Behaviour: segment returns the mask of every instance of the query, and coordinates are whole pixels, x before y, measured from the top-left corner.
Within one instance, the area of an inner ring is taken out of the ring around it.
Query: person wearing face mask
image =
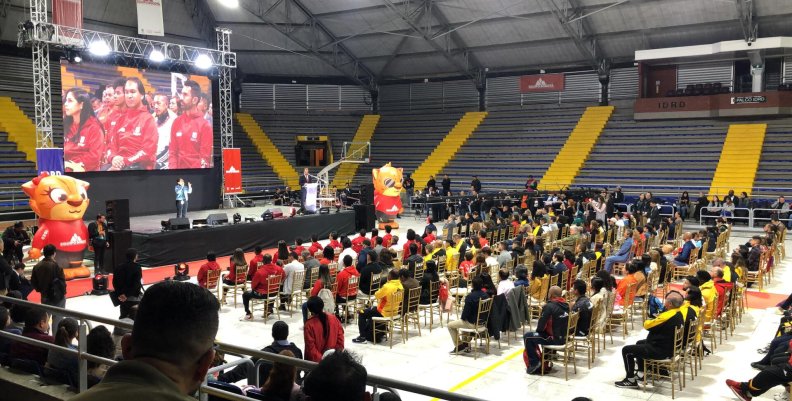
[[[158,136],[157,126],[144,101],[145,97],[145,89],[141,80],[135,76],[126,79],[124,86],[124,98],[125,110],[122,117],[113,130],[108,131],[109,146],[106,169],[111,171],[124,170],[152,170],[155,165]]]

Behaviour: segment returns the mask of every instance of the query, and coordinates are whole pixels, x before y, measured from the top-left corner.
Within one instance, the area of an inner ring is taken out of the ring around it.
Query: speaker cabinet
[[[355,219],[355,230],[358,231],[364,229],[368,231],[374,228],[376,223],[375,212],[374,205],[354,205]]]
[[[106,207],[105,212],[107,220],[108,229],[111,231],[121,231],[130,229],[129,206],[129,199],[118,199],[116,200],[110,200],[106,201]]]
[[[169,224],[170,230],[189,230],[190,228],[190,223],[189,219],[185,218],[172,218],[170,219],[169,220]]]
[[[104,270],[107,272],[113,272],[115,267],[125,262],[125,255],[127,250],[132,247],[132,231],[128,230],[117,231],[108,231],[108,241],[110,246],[105,253],[105,265]]]
[[[368,184],[364,184],[360,186],[360,194],[361,198],[360,202],[364,205],[374,205],[374,185],[370,183]]]
[[[219,225],[228,224],[228,218],[227,214],[223,213],[216,213],[214,214],[210,214],[206,219],[208,225],[210,226],[214,226]]]

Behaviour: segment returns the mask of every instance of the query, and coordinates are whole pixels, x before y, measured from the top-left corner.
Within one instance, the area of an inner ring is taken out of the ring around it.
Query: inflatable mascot
[[[22,189],[30,198],[30,207],[39,218],[38,229],[32,241],[29,257],[33,259],[38,259],[44,246],[51,244],[56,247],[55,261],[63,268],[66,280],[90,276],[90,270],[82,265],[84,252],[87,246],[87,228],[83,221],[84,214],[89,204],[87,193],[88,183],[68,176],[58,175],[51,175],[43,174],[22,185]]]
[[[380,168],[372,170],[374,189],[374,198],[375,210],[380,229],[384,229],[384,225],[389,225],[393,228],[399,228],[398,224],[394,221],[395,217],[403,211],[400,195],[402,188],[402,168],[393,168],[390,162]]]

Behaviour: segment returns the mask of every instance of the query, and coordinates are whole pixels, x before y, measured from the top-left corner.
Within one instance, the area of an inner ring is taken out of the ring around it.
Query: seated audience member
[[[341,243],[338,240],[338,234],[335,232],[331,232],[329,235],[329,240],[328,245],[333,249],[337,249],[335,248],[341,249],[342,247]]]
[[[626,372],[626,378],[614,384],[618,387],[625,388],[638,388],[637,380],[643,378],[644,368],[643,363],[644,359],[664,359],[673,355],[675,332],[676,328],[683,326],[684,320],[680,308],[684,302],[681,294],[675,291],[671,291],[666,296],[664,303],[665,310],[655,318],[644,321],[644,328],[650,332],[645,340],[639,340],[636,344],[623,347],[622,356]]]
[[[390,248],[392,246],[397,244],[399,240],[393,241],[393,237],[391,234],[392,230],[392,226],[386,224],[385,229],[386,234],[382,237],[383,241],[382,247],[386,248]]]
[[[696,277],[699,282],[698,286],[702,294],[705,308],[702,314],[705,323],[710,323],[715,316],[717,309],[717,303],[714,301],[717,296],[717,291],[709,273],[703,269],[696,272]]]
[[[197,275],[197,279],[200,287],[207,288],[208,271],[218,271],[222,270],[216,261],[216,254],[211,251],[207,253],[207,263],[203,264],[199,269]]]
[[[22,335],[26,337],[50,343],[54,343],[55,338],[49,334],[50,327],[48,314],[43,310],[35,308],[28,308],[26,312],[24,329],[22,331]],[[15,342],[11,345],[10,352],[10,356],[14,358],[31,360],[36,362],[43,366],[46,363],[48,355],[48,349],[20,342]]]
[[[367,240],[366,236],[367,232],[365,229],[361,229],[359,232],[357,237],[351,240],[352,251],[353,250],[358,255],[363,248],[363,241]]]
[[[337,260],[342,261],[345,256],[349,255],[354,259],[352,260],[357,260],[358,255],[357,252],[352,249],[352,242],[346,237],[342,237],[341,242],[344,249],[340,253]],[[362,245],[362,240],[361,243]]]
[[[366,295],[370,292],[371,286],[371,280],[373,275],[381,273],[384,269],[383,265],[378,262],[378,255],[375,253],[368,253],[367,258],[368,258],[368,262],[361,271],[358,286],[358,294]]]
[[[411,276],[415,277],[415,272],[418,265],[423,263],[423,257],[418,253],[419,249],[419,245],[416,243],[414,243],[409,245],[409,256],[404,260],[404,265],[408,266],[409,271]]]
[[[114,359],[116,354],[114,341],[108,329],[104,326],[98,325],[89,331],[86,344],[87,352],[90,354],[108,359]],[[89,385],[93,385],[103,378],[109,367],[110,366],[89,361],[88,364]]]
[[[228,274],[223,279],[223,292],[221,301],[222,305],[226,303],[226,295],[231,286],[233,286],[244,283],[246,277],[237,277],[236,272],[238,268],[245,266],[249,267],[246,261],[245,262],[244,251],[240,248],[236,248],[229,261]]]
[[[247,280],[250,281],[259,267],[263,264],[263,257],[262,250],[263,252],[263,247],[257,244],[254,249],[254,254],[253,258],[249,261],[247,274],[246,275]]]
[[[318,252],[323,249],[322,245],[318,242],[318,236],[317,234],[313,234],[312,236],[311,234],[311,244],[309,248],[309,252],[312,254],[316,254],[316,252]]]
[[[338,272],[336,279],[337,287],[336,300],[335,298],[336,305],[346,302],[346,299],[352,300],[356,299],[358,290],[356,287],[350,286],[349,282],[351,277],[357,277],[359,286],[361,275],[353,264],[352,256],[346,255],[343,260],[344,269]]]
[[[573,282],[572,287],[572,294],[576,299],[572,307],[572,312],[579,312],[579,318],[577,326],[576,336],[587,336],[589,332],[591,321],[591,316],[594,306],[590,299],[586,295],[586,282],[578,279]]]
[[[292,293],[296,284],[298,284],[298,288],[302,288],[303,283],[294,283],[295,273],[304,272],[305,268],[304,264],[299,261],[299,255],[295,252],[289,252],[287,256],[287,263],[283,266],[284,276],[282,287],[283,293]],[[291,301],[291,296],[287,295],[282,295],[280,309],[285,311],[286,307],[286,304]]]
[[[497,288],[497,295],[501,295],[501,294],[505,295],[509,293],[515,287],[515,283],[509,279],[509,272],[505,270],[501,269],[498,273],[500,279]]]
[[[377,306],[359,311],[358,320],[358,326],[360,335],[351,341],[358,343],[364,343],[367,341],[377,341],[373,337],[373,317],[389,317],[398,314],[400,310],[398,303],[394,297],[397,292],[404,290],[399,277],[399,270],[393,269],[388,272],[388,281],[374,294],[377,301]]]
[[[141,301],[132,333],[124,337],[122,341],[124,360],[110,368],[100,383],[71,399],[71,401],[101,401],[119,399],[131,400],[135,399],[166,400],[189,400],[204,380],[215,356],[213,345],[219,324],[218,313],[220,306],[217,298],[208,291],[193,284],[181,282],[165,281],[149,287]]]
[[[20,294],[20,299],[27,300],[27,296],[34,290],[31,283],[25,274],[25,265],[22,261],[13,266],[13,274],[10,274],[8,288],[9,294],[14,291],[18,291]]]
[[[366,391],[367,371],[350,353],[343,351],[333,353],[322,359],[316,367],[306,376],[302,389],[303,393],[312,401],[371,401],[371,395]]]
[[[331,246],[327,246],[323,248],[322,253],[322,259],[319,260],[319,264],[325,264],[329,265],[329,264],[334,262],[335,254],[334,248],[330,247]]]
[[[324,303],[320,297],[310,297],[307,302],[307,308],[312,316],[305,322],[304,331],[305,353],[305,359],[309,361],[319,362],[326,351],[330,350],[343,351],[344,347],[344,331],[342,325],[335,315],[324,312]]]
[[[684,244],[681,251],[679,253],[672,261],[676,266],[687,266],[690,262],[691,252],[695,252],[695,245],[693,241],[693,235],[689,232],[685,232],[683,235]]]
[[[633,261],[627,264],[627,275],[618,282],[616,290],[619,297],[617,297],[617,304],[628,308],[633,302],[634,299],[637,295],[639,288],[643,287],[643,294],[646,294],[645,283],[646,285],[646,278],[643,273],[643,270],[639,264]],[[630,285],[634,285],[633,291],[628,300],[627,296],[627,291]]]
[[[262,351],[275,354],[279,354],[283,351],[288,351],[296,358],[303,359],[303,352],[292,342],[288,341],[289,331],[289,325],[283,321],[276,321],[272,326],[271,334],[272,332],[273,343],[260,350]],[[236,365],[231,371],[221,373],[218,377],[218,381],[229,383],[235,383],[247,378],[250,365],[244,364]],[[272,367],[271,363],[267,362],[260,365],[259,370],[259,376],[262,380],[268,376]],[[253,357],[251,359],[253,363],[257,363],[260,358]]]
[[[10,312],[11,311],[4,306],[0,306],[0,331],[18,335],[22,335],[22,330],[12,327],[12,322]],[[5,339],[5,338],[0,338],[0,354],[8,354],[13,340]]]
[[[613,265],[616,263],[625,263],[629,260],[630,254],[633,244],[633,234],[631,229],[624,229],[623,235],[624,241],[618,251],[605,259],[605,263],[603,269],[610,273],[613,271]]]
[[[310,282],[310,278],[313,271],[318,269],[320,265],[320,261],[310,254],[309,250],[303,250],[301,254],[303,260],[303,264],[305,272],[304,284],[303,289],[307,291],[313,283]]]
[[[322,289],[327,289],[332,291],[332,278],[330,274],[329,267],[325,264],[320,264],[319,270],[317,278],[313,285],[309,294],[311,298],[317,296]],[[308,318],[307,301],[302,304],[303,322],[305,322]],[[333,294],[333,298],[335,298],[335,294]]]
[[[403,301],[403,310],[407,313],[407,307],[409,300],[409,293],[412,289],[420,287],[420,283],[414,277],[410,275],[410,271],[405,268],[399,269],[399,279],[402,285],[404,294]],[[410,312],[413,312],[417,306],[414,306]]]
[[[726,384],[738,398],[743,401],[749,401],[754,397],[760,396],[775,386],[787,386],[792,380],[792,358],[788,352],[782,355],[771,365],[762,366],[759,372],[753,378],[746,382],[740,382],[729,379],[726,380]],[[787,349],[792,351],[792,344],[787,343]],[[782,394],[782,399],[787,399],[786,395]]]
[[[295,366],[284,363],[274,362],[272,367],[267,376],[263,378],[264,382],[259,391],[268,399],[279,400],[286,401],[296,399],[300,392],[300,386],[295,383],[297,375],[297,370]],[[278,354],[282,356],[291,357],[296,357],[290,350],[281,350]]]
[[[61,371],[73,380],[78,378],[78,361],[77,356],[63,351],[49,350],[46,364],[49,368]],[[73,343],[78,334],[78,322],[72,318],[64,318],[59,323],[58,329],[55,333],[55,339],[54,344],[69,349],[76,350],[77,346]]]
[[[535,332],[527,332],[523,337],[525,348],[524,358],[527,368],[526,373],[534,374],[540,367],[539,345],[563,345],[566,339],[566,335],[569,316],[569,305],[562,296],[562,291],[560,287],[554,285],[549,290],[549,297],[548,301],[542,308]]]
[[[399,243],[400,239],[398,235],[393,235],[391,238],[391,243],[390,247],[388,247],[394,255],[398,254],[398,251],[402,249],[402,247]],[[394,257],[396,260],[395,255]]]
[[[558,282],[551,282],[551,285],[559,285],[563,274],[565,274],[568,268],[564,262],[565,258],[564,254],[561,252],[556,252],[553,256],[551,263],[547,265],[548,267],[548,273],[552,276],[558,276]]]
[[[544,301],[546,294],[546,289],[542,288],[542,279],[548,276],[546,266],[543,262],[539,260],[535,260],[533,264],[531,275],[531,279],[529,289],[529,294],[534,301]]]
[[[272,255],[266,254],[263,259],[264,265],[259,268],[253,278],[251,285],[251,291],[244,292],[242,296],[244,309],[246,314],[244,320],[252,320],[253,317],[249,307],[250,300],[254,298],[259,299],[264,299],[277,296],[280,288],[277,286],[269,287],[268,277],[279,274],[282,283],[286,274],[280,266],[272,263]],[[273,313],[271,303],[269,309],[266,313]]]
[[[121,341],[124,335],[131,333],[131,328],[127,329],[120,326],[114,326],[112,333],[113,340],[115,347],[115,357],[120,358],[122,357]],[[134,325],[134,320],[137,314],[138,306],[136,305],[130,308],[129,315],[119,321]]]
[[[466,295],[463,310],[459,320],[448,323],[447,327],[450,335],[456,347],[450,353],[455,353],[465,351],[469,349],[469,343],[463,339],[461,343],[457,343],[459,329],[471,329],[475,328],[476,323],[478,316],[478,312],[479,302],[489,298],[488,294],[484,291],[483,283],[481,276],[477,276],[472,279],[472,291]]]
[[[473,261],[473,253],[467,252],[464,256],[464,260],[459,265],[459,271],[461,275],[460,287],[467,285],[467,282],[470,278],[470,272],[475,265]]]
[[[436,299],[431,299],[431,283],[441,281],[437,271],[437,265],[434,260],[426,261],[424,274],[420,282],[421,290],[421,294],[419,304],[426,305],[439,301]]]
[[[526,266],[522,265],[518,265],[515,269],[516,279],[514,282],[514,287],[519,286],[528,287],[530,283],[528,279],[528,270]]]

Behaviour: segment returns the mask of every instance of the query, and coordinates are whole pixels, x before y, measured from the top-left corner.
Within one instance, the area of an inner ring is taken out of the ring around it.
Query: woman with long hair
[[[323,312],[324,302],[317,296],[313,296],[307,300],[307,308],[311,316],[306,322],[304,328],[305,359],[309,361],[320,362],[325,352],[329,350],[344,351],[344,331],[342,325],[335,315]]]
[[[267,378],[260,390],[266,397],[286,401],[293,399],[299,392],[300,388],[295,382],[297,371],[296,366],[278,362],[274,362]],[[281,350],[278,355],[295,358],[295,355],[289,350]]]
[[[325,288],[332,290],[332,278],[328,265],[322,262],[319,267],[317,279],[313,284],[310,293],[310,297],[317,297],[320,291]],[[308,317],[307,301],[302,306],[303,318],[303,322],[307,321]],[[335,297],[335,294],[332,295]]]
[[[65,352],[57,351],[49,351],[47,359],[47,366],[55,370],[59,370],[64,372],[69,376],[73,378],[77,378],[78,372],[78,360],[75,356]],[[78,322],[72,318],[64,318],[59,323],[57,331],[55,333],[55,345],[71,349],[78,349],[73,343],[78,334]]]
[[[288,259],[289,251],[288,246],[285,240],[280,240],[278,243],[277,260],[282,260],[284,261]]]
[[[243,282],[247,278],[245,273],[241,277],[237,277],[236,273],[237,267],[243,267],[247,270],[248,265],[245,259],[244,251],[240,248],[234,249],[234,251],[229,261],[228,273],[223,280],[224,287],[223,288],[223,292],[220,303],[225,304],[226,294],[229,289],[227,286],[234,286]]]
[[[91,103],[91,96],[84,90],[77,88],[70,88],[64,96],[63,103],[64,127],[65,131],[64,142],[64,164],[67,172],[100,171],[101,158],[105,150],[104,132],[100,122],[95,115]]]

